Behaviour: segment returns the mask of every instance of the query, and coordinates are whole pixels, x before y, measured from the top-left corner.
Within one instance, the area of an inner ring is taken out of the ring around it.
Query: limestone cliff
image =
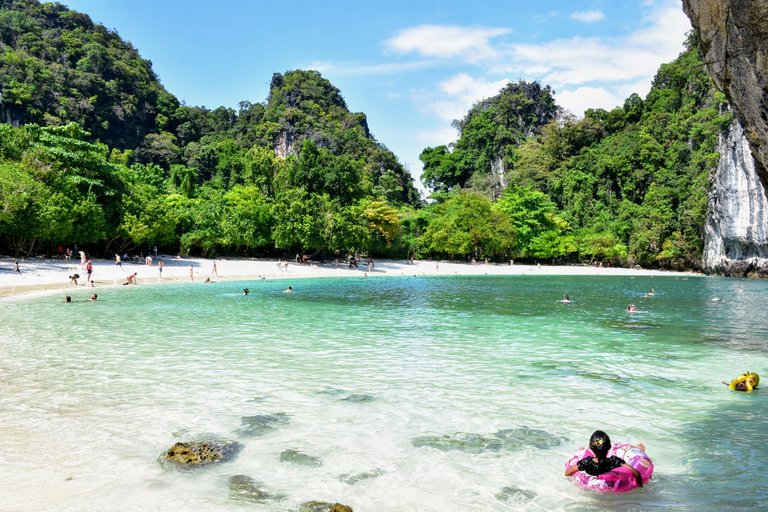
[[[683,0],[683,8],[700,35],[706,65],[717,87],[724,92],[744,128],[744,132],[755,160],[755,167],[764,188],[768,188],[768,65],[768,0]]]
[[[768,277],[768,202],[763,184],[759,180],[755,171],[755,163],[746,138],[739,122],[734,121],[727,136],[721,136],[718,147],[721,157],[711,185],[708,211],[705,223],[703,266],[708,273],[731,276]]]

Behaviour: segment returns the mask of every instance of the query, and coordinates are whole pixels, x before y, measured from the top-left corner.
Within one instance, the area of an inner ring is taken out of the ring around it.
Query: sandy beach
[[[418,260],[411,264],[404,260],[374,260],[374,267],[370,273],[365,260],[361,260],[358,267],[350,269],[347,264],[340,261],[337,268],[333,261],[299,264],[289,261],[287,270],[279,270],[277,259],[211,259],[190,257],[181,259],[161,255],[149,265],[145,263],[123,262],[122,268],[116,265],[114,260],[92,259],[93,273],[93,287],[87,281],[87,272],[79,261],[68,262],[63,259],[45,258],[31,258],[19,260],[20,275],[14,273],[14,258],[0,257],[0,297],[41,292],[92,289],[124,285],[126,277],[136,272],[138,284],[167,284],[192,281],[204,284],[207,277],[214,281],[258,279],[289,279],[311,277],[367,276],[440,275],[532,275],[636,276],[671,275],[682,276],[697,275],[692,273],[607,267],[565,265],[495,264],[478,262],[476,266],[465,263],[428,260]],[[78,285],[70,283],[69,275],[79,274]],[[160,278],[159,261],[163,262],[162,279]],[[216,263],[216,273],[212,272]]]

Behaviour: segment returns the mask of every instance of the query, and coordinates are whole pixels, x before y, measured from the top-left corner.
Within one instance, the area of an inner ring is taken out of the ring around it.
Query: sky
[[[294,0],[290,2],[251,0],[224,0],[220,2],[193,0],[59,0],[69,8],[86,14],[132,43],[143,58],[150,60],[165,88],[189,106],[222,107],[238,108],[239,101],[266,102],[272,73],[314,68],[340,90],[350,111],[366,113],[372,135],[396,154],[418,183],[422,165],[418,158],[423,148],[449,144],[458,138],[451,121],[462,118],[474,103],[498,93],[509,81],[526,80],[552,86],[557,104],[579,116],[588,108],[615,108],[634,92],[645,98],[659,66],[678,57],[691,24],[682,11],[681,0],[474,0],[391,0],[384,2]]]

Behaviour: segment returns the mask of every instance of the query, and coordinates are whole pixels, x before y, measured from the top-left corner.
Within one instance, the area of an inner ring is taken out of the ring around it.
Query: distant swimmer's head
[[[245,288],[243,289],[244,295],[248,295],[249,293],[249,289],[247,288]]]
[[[69,303],[72,302],[71,298],[70,296],[66,296],[65,298],[65,302]]]
[[[745,382],[741,382],[737,384],[736,385],[734,389],[738,391],[747,391],[747,386]]]
[[[98,297],[97,294],[93,293],[91,297],[91,301],[96,301]]]
[[[594,432],[590,438],[589,445],[590,450],[594,453],[598,460],[602,460],[606,459],[607,454],[611,446],[611,442],[609,436],[604,432],[599,430]]]
[[[567,293],[564,297],[564,300],[570,300],[569,294],[568,296]]]

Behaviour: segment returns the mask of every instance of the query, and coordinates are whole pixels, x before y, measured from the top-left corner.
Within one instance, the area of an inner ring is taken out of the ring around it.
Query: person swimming
[[[289,285],[285,291],[284,289],[284,293],[292,293],[292,287],[290,286]]]
[[[634,304],[629,304],[626,311],[629,312],[636,312],[636,309]]]
[[[642,477],[638,470],[633,467],[617,456],[606,457],[611,447],[611,442],[609,436],[603,431],[597,430],[591,435],[589,443],[589,448],[595,456],[593,457],[586,457],[580,460],[574,465],[567,468],[565,472],[565,476],[570,476],[579,471],[582,471],[592,476],[598,476],[609,472],[615,469],[622,467],[630,469],[634,477],[638,487],[643,487]],[[636,447],[645,452],[645,447],[641,442]]]
[[[243,295],[247,296],[249,294],[249,290],[248,288],[244,288],[243,291],[244,292]]]
[[[759,382],[759,377],[757,373],[745,372],[731,382],[722,381],[722,383],[728,386],[732,390],[750,392],[758,388]]]

